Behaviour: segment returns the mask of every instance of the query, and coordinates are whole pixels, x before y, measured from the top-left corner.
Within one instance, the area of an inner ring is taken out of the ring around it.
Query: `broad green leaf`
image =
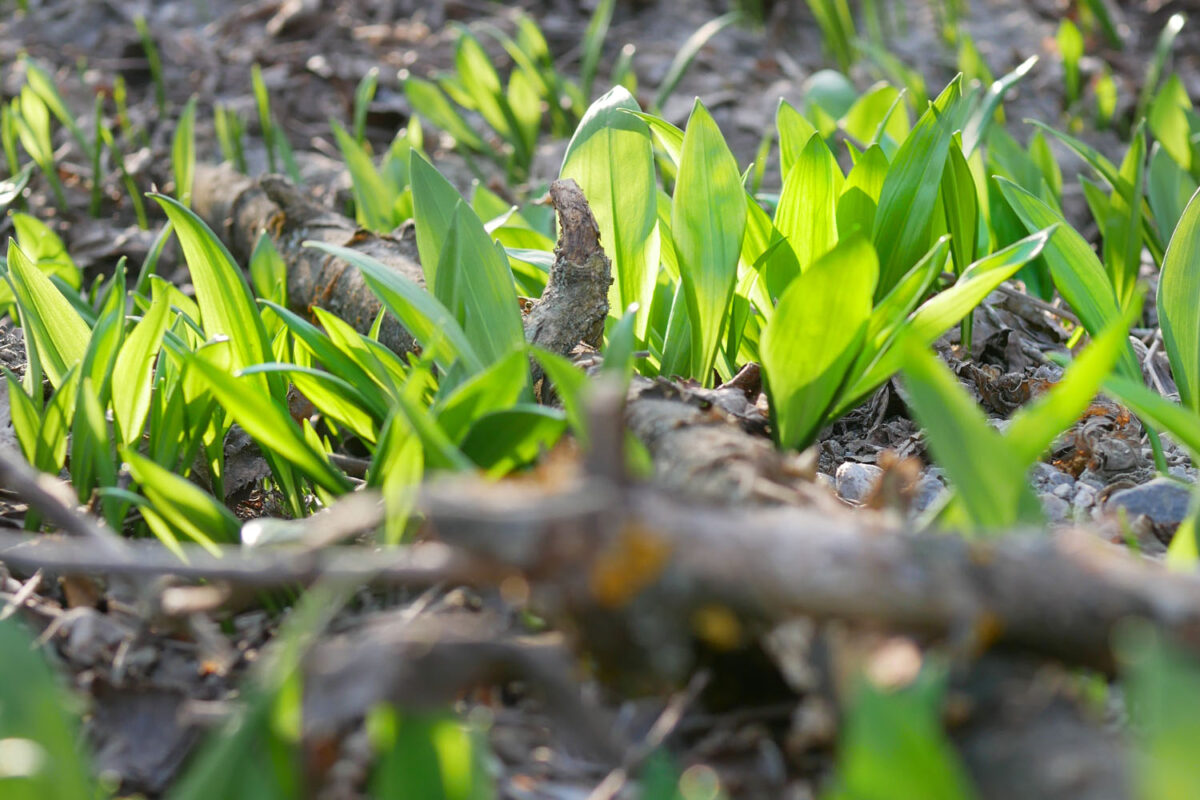
[[[948,151],[948,157],[942,177],[941,193],[948,232],[951,237],[951,252],[956,275],[962,273],[974,260],[977,229],[979,218],[976,187],[969,167],[958,144],[952,141]]]
[[[907,109],[901,101],[901,91],[886,83],[880,83],[873,87],[856,100],[838,123],[841,128],[865,147],[873,145],[885,134],[895,142],[903,142],[909,134],[910,125]]]
[[[239,369],[270,360],[271,350],[264,326],[246,279],[229,251],[208,226],[194,213],[176,200],[161,194],[151,193],[151,197],[157,200],[171,221],[182,248],[196,293],[202,323],[207,337],[227,336],[232,343],[233,367]]]
[[[892,161],[882,188],[875,217],[873,234],[876,251],[881,254],[880,279],[877,290],[880,297],[887,293],[894,285],[929,248],[928,223],[934,212],[940,187],[942,174],[954,130],[953,121],[961,95],[961,79],[956,79],[924,113]]]
[[[1104,247],[1105,260],[1119,304],[1122,308],[1132,301],[1141,265],[1143,188],[1146,156],[1145,124],[1139,124],[1119,172],[1122,181],[1133,187],[1133,203],[1115,189],[1112,196],[1112,221],[1106,228]]]
[[[789,243],[796,257],[801,273],[805,271],[836,244],[838,236],[836,214],[837,201],[842,188],[843,176],[832,154],[819,135],[814,134],[797,157],[784,181],[774,221],[776,227]]]
[[[416,492],[424,473],[425,461],[421,441],[401,410],[397,409],[392,412],[380,433],[378,446],[367,472],[368,486],[380,489],[383,494],[386,512],[384,524],[384,543],[391,545],[400,544],[415,506]]]
[[[1045,248],[1044,257],[1059,292],[1079,317],[1088,333],[1095,335],[1120,317],[1120,308],[1107,274],[1095,253],[1079,233],[1066,223],[1062,216],[1030,193],[1001,177],[998,182],[1001,191],[1011,207],[1030,232],[1057,225],[1053,236]],[[1141,375],[1140,367],[1130,348],[1120,361],[1120,369],[1127,375]]]
[[[1074,423],[1086,410],[1127,346],[1129,328],[1136,314],[1140,313],[1142,296],[1135,296],[1123,318],[1113,322],[1084,349],[1065,371],[1061,380],[1045,393],[1013,415],[1004,438],[1024,466],[1029,466],[1052,444],[1055,438]]]
[[[1147,197],[1160,238],[1168,242],[1190,198],[1198,188],[1196,181],[1173,161],[1166,152],[1157,143],[1152,150],[1147,180]]]
[[[82,273],[71,257],[60,237],[45,223],[33,216],[23,213],[13,213],[11,219],[16,235],[17,244],[26,255],[35,262],[39,270],[49,275],[58,276],[72,288],[79,289],[82,284]]]
[[[1004,531],[1020,521],[1028,521],[1029,512],[1038,506],[1025,479],[1026,466],[1008,442],[991,427],[983,413],[950,371],[938,358],[913,339],[904,342],[903,373],[907,404],[924,431],[932,455],[954,485],[975,529]]]
[[[1,783],[5,797],[11,800],[70,800],[99,797],[88,760],[82,753],[79,717],[85,709],[67,691],[18,616],[0,621],[0,648],[5,654],[0,671],[0,739],[6,744],[5,773]]]
[[[1200,191],[1196,192],[1188,204],[1171,239],[1165,255],[1158,285],[1157,303],[1164,342],[1183,405],[1200,415]]]
[[[192,96],[186,104],[178,120],[172,146],[172,170],[175,183],[175,196],[185,206],[190,207],[195,168],[195,129],[196,97]]]
[[[716,124],[702,104],[696,101],[686,130],[672,208],[672,232],[679,257],[688,312],[692,327],[692,360],[690,375],[710,386],[724,318],[732,298],[746,216],[746,199],[737,165]]]
[[[912,339],[921,346],[928,347],[947,330],[973,311],[976,306],[1001,283],[1010,278],[1024,265],[1041,253],[1053,231],[1047,229],[1032,235],[971,265],[958,279],[954,285],[938,293],[918,307],[903,324],[896,326],[881,326],[875,340],[866,344],[877,349],[873,354],[856,365],[849,384],[835,410],[835,416],[846,412],[898,370],[904,353],[894,345],[905,339]],[[945,259],[944,252],[939,246],[933,249],[935,262]]]
[[[436,291],[436,270],[440,263],[442,247],[449,235],[452,220],[457,204],[464,199],[458,192],[424,156],[415,150],[410,153],[410,169],[418,251],[425,277],[426,286],[431,293]]]
[[[1150,107],[1148,118],[1148,124],[1155,137],[1167,154],[1184,170],[1192,170],[1194,153],[1192,139],[1192,132],[1187,113],[1193,108],[1187,91],[1178,75],[1173,73],[1169,76]]]
[[[628,111],[647,124],[659,145],[665,153],[671,165],[677,169],[679,165],[683,148],[684,132],[677,127],[655,115],[643,112]]]
[[[403,86],[406,97],[414,110],[468,148],[478,152],[487,151],[487,145],[448,100],[444,93],[437,85],[429,81],[414,77],[408,77],[404,82]]]
[[[152,504],[155,512],[173,529],[183,533],[194,542],[213,549],[215,542],[237,542],[241,523],[231,511],[194,483],[140,455],[131,448],[122,448],[121,454],[133,478],[140,486],[143,493]]]
[[[838,762],[830,791],[822,796],[827,800],[885,800],[889,798],[920,798],[924,800],[972,800],[976,797],[968,775],[943,729],[942,706],[946,681],[943,671],[926,666],[912,685],[888,689],[876,686],[864,677],[857,678],[839,737]]]
[[[318,411],[370,445],[377,441],[380,426],[387,415],[387,411],[374,405],[369,397],[356,386],[331,373],[310,367],[283,363],[268,363],[244,369],[242,375],[261,373],[279,373],[287,375],[296,388]]]
[[[760,313],[769,318],[774,312],[774,299],[779,297],[794,278],[800,274],[800,269],[794,252],[760,204],[749,196],[746,203],[747,221],[742,243],[740,266],[742,278],[746,280],[746,272],[757,271],[761,277],[754,288],[756,295],[752,298]]]
[[[434,294],[459,321],[466,337],[485,364],[495,363],[523,346],[525,341],[518,301],[506,257],[487,233],[478,217],[461,199],[455,207],[438,268],[438,278]]]
[[[847,237],[856,229],[868,235],[873,229],[877,206],[889,166],[887,158],[879,145],[871,145],[860,157],[847,176],[842,186],[836,209],[837,231],[839,237]]]
[[[280,304],[287,303],[287,266],[275,245],[270,235],[263,231],[256,242],[250,257],[249,270],[253,287],[258,297]]]
[[[1131,621],[1116,631],[1115,648],[1123,679],[1124,696],[1131,724],[1138,733],[1132,740],[1135,796],[1144,800],[1186,800],[1200,795],[1200,773],[1195,768],[1193,744],[1200,735],[1200,669],[1193,655],[1168,639],[1166,635],[1147,624]]]
[[[626,111],[640,110],[637,102],[623,87],[616,87],[595,102],[587,111],[569,143],[560,173],[561,177],[575,179],[587,198],[600,230],[600,241],[610,256],[615,277],[610,292],[610,307],[622,310],[635,302],[639,307],[636,329],[639,336],[644,336],[658,271],[658,251],[656,181],[650,129],[642,120]]]
[[[776,125],[779,133],[781,168],[781,177],[785,181],[795,163],[813,135],[817,133],[816,128],[797,110],[785,100],[781,99],[777,107],[776,116]]]
[[[0,364],[0,369],[4,374],[8,393],[7,398],[11,424],[26,461],[38,469],[48,469],[49,465],[40,465],[37,460],[38,443],[41,424],[41,415],[33,400],[25,391],[20,381],[12,371]]]
[[[512,351],[508,357],[501,359],[457,386],[438,406],[436,410],[438,424],[452,441],[460,443],[475,420],[486,414],[509,407],[517,403],[528,384],[528,364],[524,347]]]
[[[190,360],[189,368],[196,370],[225,410],[260,445],[299,470],[328,491],[339,495],[354,488],[344,475],[330,464],[324,453],[316,452],[307,442],[288,412],[285,405],[271,400],[268,396],[248,391],[247,378],[235,377],[202,358],[197,357]]]
[[[381,754],[371,778],[371,796],[396,800],[492,800],[496,796],[488,768],[484,738],[451,715],[442,714],[399,712],[389,706],[380,706],[369,713],[366,726],[375,751]]]
[[[390,232],[399,221],[394,215],[394,193],[377,170],[364,146],[336,120],[330,120],[331,127],[351,178],[351,186],[354,198],[356,221],[365,228],[377,232]]]
[[[503,475],[522,465],[530,463],[547,450],[558,440],[567,427],[564,411],[534,404],[517,404],[509,408],[490,412],[475,420],[462,442],[461,451],[493,477]]]
[[[170,307],[167,295],[161,293],[151,304],[150,308],[126,339],[117,357],[113,373],[112,390],[112,406],[118,441],[123,446],[131,445],[140,440],[150,406],[153,369],[169,319]]]
[[[469,372],[474,373],[483,368],[483,363],[453,315],[432,294],[379,261],[350,248],[339,247],[321,242],[305,242],[305,246],[315,247],[343,259],[362,270],[367,283],[389,312],[394,314],[424,349],[436,351],[439,365],[447,371],[455,361],[461,359]]]
[[[460,28],[458,41],[455,52],[455,61],[457,76],[466,92],[470,95],[475,108],[490,126],[514,147],[518,163],[527,163],[530,155],[525,141],[520,134],[516,121],[506,99],[499,76],[479,41],[464,28]]]
[[[61,386],[68,371],[83,359],[91,333],[87,325],[72,305],[44,273],[40,271],[29,257],[10,238],[7,254],[8,278],[21,311],[20,318],[27,339],[36,351],[42,367],[53,386]]]
[[[862,234],[844,241],[795,280],[780,299],[774,316],[764,332],[760,350],[776,439],[782,447],[805,448],[819,431],[822,421],[862,343],[871,311],[871,300],[879,273],[875,252]]]

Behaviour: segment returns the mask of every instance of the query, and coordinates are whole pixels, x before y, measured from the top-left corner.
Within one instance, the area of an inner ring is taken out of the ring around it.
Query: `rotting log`
[[[269,175],[253,180],[227,166],[198,165],[194,181],[193,208],[228,245],[236,258],[245,263],[262,231],[269,233],[288,268],[288,301],[293,310],[307,314],[314,305],[326,308],[365,333],[380,308],[359,272],[341,260],[301,244],[308,239],[356,248],[423,286],[424,281],[411,225],[392,235],[378,235],[361,230],[354,221],[318,205],[282,177]],[[776,451],[766,437],[745,432],[720,396],[662,383],[634,379],[628,398],[626,422],[649,450],[664,485],[696,500],[745,504],[809,504],[829,499],[811,481],[814,470],[802,468],[796,457]],[[608,311],[607,295],[612,273],[592,214],[583,195],[573,181],[557,181],[549,192],[558,214],[560,233],[546,290],[524,318],[528,341],[566,356],[581,342],[598,347]],[[395,352],[406,353],[415,346],[411,336],[388,314],[381,329],[380,341]]]

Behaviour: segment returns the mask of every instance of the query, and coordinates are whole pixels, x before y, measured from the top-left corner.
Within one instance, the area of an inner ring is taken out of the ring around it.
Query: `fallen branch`
[[[418,587],[439,584],[495,585],[521,572],[545,610],[581,635],[584,648],[636,670],[639,657],[685,670],[691,662],[674,658],[689,651],[699,615],[724,615],[743,639],[793,616],[840,618],[901,630],[1017,648],[1108,671],[1114,666],[1110,643],[1113,627],[1130,616],[1150,620],[1200,652],[1200,580],[1130,555],[1081,531],[1045,536],[1018,534],[977,542],[939,534],[910,535],[874,529],[847,519],[796,508],[729,511],[695,506],[649,488],[624,489],[597,479],[564,491],[466,480],[427,485],[420,499],[432,529],[444,541],[388,550],[360,547],[307,550],[226,548],[218,555],[188,547],[186,564],[156,542],[129,542],[127,554],[117,554],[93,539],[0,533],[0,561],[25,571],[142,575],[168,574],[255,586],[307,583],[322,578]]]

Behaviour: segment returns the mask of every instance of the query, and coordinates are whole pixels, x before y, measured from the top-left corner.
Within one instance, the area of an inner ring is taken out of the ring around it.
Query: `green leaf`
[[[182,532],[193,541],[214,550],[214,542],[237,542],[241,523],[231,511],[195,484],[146,458],[127,447],[121,450],[121,455],[128,466],[131,474],[155,510],[172,529]],[[172,542],[164,541],[169,547]]]
[[[270,360],[271,349],[262,320],[245,277],[226,247],[206,224],[194,213],[176,200],[158,193],[150,193],[150,197],[158,201],[168,216],[179,239],[195,289],[201,322],[208,337],[227,336],[232,343],[233,369],[239,369]]]
[[[634,303],[638,303],[637,330],[639,336],[644,336],[658,271],[658,251],[656,182],[651,134],[644,121],[628,112],[640,110],[636,100],[623,87],[616,87],[591,105],[573,136],[565,154],[560,176],[574,179],[587,198],[600,230],[600,239],[612,261],[614,280],[610,293],[610,308],[623,309]]]
[[[265,395],[249,389],[247,378],[236,378],[203,358],[192,357],[188,367],[197,371],[220,404],[243,429],[264,448],[301,471],[316,483],[332,493],[339,494],[350,491],[353,487],[344,474],[330,464],[324,453],[315,451],[308,443],[284,406]]]
[[[702,104],[696,101],[685,134],[672,208],[672,231],[680,261],[688,313],[692,324],[692,361],[690,374],[707,386],[712,383],[712,373],[725,316],[732,298],[746,216],[746,199],[737,165],[716,124]]]
[[[37,268],[48,275],[58,276],[73,289],[79,289],[82,284],[82,273],[71,257],[60,237],[47,225],[37,218],[25,213],[13,213],[11,219],[16,235],[17,244],[28,257],[36,262]]]
[[[1133,299],[1123,318],[1113,322],[1087,346],[1066,370],[1061,380],[1048,391],[1012,415],[1005,439],[1023,465],[1031,465],[1053,442],[1055,438],[1074,423],[1085,412],[1104,381],[1108,377],[1127,345],[1130,324],[1140,315],[1142,297],[1139,292]]]
[[[742,17],[742,12],[735,10],[708,21],[695,30],[679,47],[666,72],[658,88],[652,106],[656,110],[662,109],[700,50],[716,35],[726,28],[738,22]]]
[[[473,373],[483,369],[483,363],[455,318],[433,295],[386,265],[356,250],[313,241],[303,243],[341,258],[362,270],[366,282],[390,313],[394,314],[424,349],[435,351],[439,367],[448,370],[456,360],[461,360],[468,371]]]
[[[1145,124],[1139,124],[1119,172],[1122,182],[1133,187],[1132,202],[1115,189],[1111,198],[1112,222],[1105,227],[1104,256],[1119,304],[1123,307],[1132,301],[1141,265],[1141,257],[1143,244],[1142,227],[1143,188],[1146,156]]]
[[[365,228],[377,232],[390,232],[398,222],[394,215],[394,194],[374,165],[366,149],[336,120],[331,119],[330,123],[350,176],[355,205],[356,221]]]
[[[1164,343],[1183,404],[1194,412],[1200,414],[1200,191],[1196,192],[1187,205],[1171,239],[1164,258],[1158,286],[1157,302]]]
[[[885,295],[927,250],[929,245],[928,222],[933,215],[941,183],[941,178],[953,133],[956,108],[961,98],[961,79],[956,79],[924,113],[892,161],[882,188],[875,217],[873,234],[876,251],[882,255],[878,288],[879,297]]]
[[[415,150],[410,153],[410,166],[417,245],[426,285],[430,292],[436,292],[436,271],[441,261],[441,253],[443,245],[449,236],[452,219],[457,205],[464,199],[430,162]]]
[[[1165,241],[1169,241],[1190,198],[1198,188],[1197,183],[1190,175],[1178,166],[1157,143],[1152,149],[1147,180],[1147,197],[1160,238]]]
[[[15,617],[0,622],[0,648],[5,654],[0,671],[0,739],[6,743],[5,773],[2,784],[5,797],[11,800],[69,800],[98,797],[88,760],[82,753],[79,717],[83,709],[65,689],[26,629]]]
[[[838,236],[836,214],[836,206],[843,180],[843,176],[832,154],[819,135],[814,134],[800,153],[784,181],[774,221],[775,225],[791,246],[802,273],[836,245]]]
[[[817,130],[802,114],[784,99],[780,99],[776,113],[776,125],[779,133],[781,168],[781,176],[785,181],[797,159]]]
[[[951,236],[951,251],[956,274],[963,272],[974,260],[979,214],[977,203],[978,197],[973,176],[960,148],[957,143],[951,141],[946,166],[943,172],[941,191],[944,211],[948,231]]]
[[[516,403],[528,385],[528,362],[523,346],[460,384],[439,404],[436,412],[438,424],[452,441],[460,443],[473,423],[483,415],[509,407]]]
[[[379,443],[367,472],[368,486],[379,489],[383,492],[386,514],[384,524],[384,544],[394,545],[401,543],[409,519],[415,507],[416,491],[424,474],[425,460],[421,441],[401,410],[396,408],[388,418],[379,437]]]
[[[1040,254],[1053,232],[1048,229],[1032,235],[971,265],[954,284],[923,303],[903,324],[896,326],[880,326],[875,338],[866,344],[876,350],[856,364],[849,385],[835,411],[835,416],[844,413],[890,377],[899,367],[904,354],[894,346],[902,339],[912,339],[927,348],[947,330],[973,311],[976,306],[1001,283],[1010,278],[1026,264]],[[944,249],[934,247],[934,262],[944,261]],[[887,303],[886,297],[880,306]]]
[[[1049,267],[1056,288],[1079,317],[1085,329],[1094,336],[1121,316],[1120,308],[1106,272],[1096,255],[1083,237],[1068,224],[1059,213],[1021,187],[1003,178],[997,178],[997,184],[1010,206],[1030,232],[1058,225],[1044,251],[1044,258]],[[1120,369],[1127,375],[1141,375],[1140,367],[1130,348],[1120,362]]]
[[[475,420],[462,442],[461,451],[491,476],[503,475],[522,465],[530,463],[547,450],[558,440],[567,427],[565,415],[561,410],[533,404],[518,404],[509,408],[491,412]]]
[[[68,371],[83,359],[91,333],[87,325],[71,304],[45,274],[41,272],[11,238],[7,253],[8,277],[21,311],[20,318],[28,342],[32,343],[43,368],[52,385],[56,387],[61,386]]]
[[[1192,170],[1194,151],[1191,139],[1192,133],[1188,118],[1188,111],[1192,110],[1192,104],[1186,89],[1178,75],[1172,73],[1156,96],[1149,110],[1148,124],[1155,137],[1167,154],[1184,170]]]
[[[1026,467],[1008,442],[991,427],[983,413],[945,364],[911,338],[904,343],[903,368],[906,403],[923,429],[931,452],[959,493],[973,527],[983,530],[1006,530],[1022,520],[1028,521],[1038,506],[1025,480]]]
[[[185,206],[190,207],[195,167],[195,119],[197,98],[193,95],[187,102],[178,120],[172,146],[172,168],[175,185],[175,197]]]
[[[422,713],[400,713],[388,706],[380,706],[368,715],[367,728],[372,744],[381,757],[371,780],[371,796],[396,800],[492,800],[495,796],[485,757],[486,746],[478,733],[467,728],[453,716]]]
[[[1200,795],[1200,775],[1195,768],[1194,745],[1200,735],[1200,670],[1193,656],[1148,624],[1130,621],[1116,631],[1115,648],[1123,679],[1124,695],[1131,723],[1139,733],[1132,739],[1135,797],[1151,800],[1184,800]]]
[[[799,448],[807,446],[819,431],[825,415],[861,345],[871,311],[871,300],[878,277],[878,262],[874,251],[863,235],[858,234],[840,244],[794,281],[781,298],[761,342],[762,363],[776,439],[781,446]]]
[[[455,207],[438,268],[438,278],[434,294],[458,320],[468,341],[485,364],[495,363],[523,346],[525,341],[519,306],[507,258],[486,231],[481,220],[461,199]]]
[[[945,733],[942,722],[942,705],[946,683],[944,671],[925,666],[913,684],[901,688],[887,689],[875,685],[863,677],[857,678],[840,734],[837,765],[831,791],[824,797],[828,800],[884,800],[888,798],[920,798],[924,800],[973,800],[976,796],[967,773]]]
[[[150,407],[153,369],[169,319],[170,306],[167,294],[160,294],[151,304],[150,309],[127,337],[118,354],[114,368],[112,384],[112,406],[118,441],[123,446],[133,445],[140,440]]]
[[[487,145],[454,107],[437,85],[429,81],[414,77],[408,77],[403,84],[404,92],[410,104],[415,111],[469,149],[478,152],[487,151]]]
[[[838,199],[836,213],[838,236],[847,237],[856,229],[869,235],[873,229],[877,206],[889,166],[888,159],[879,145],[871,145],[860,157],[847,176]]]

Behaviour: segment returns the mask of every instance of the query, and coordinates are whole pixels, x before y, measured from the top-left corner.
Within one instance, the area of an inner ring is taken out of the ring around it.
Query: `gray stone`
[[[1162,529],[1172,530],[1182,522],[1188,513],[1191,491],[1190,487],[1168,478],[1158,478],[1141,485],[1113,493],[1106,502],[1105,509],[1111,511],[1124,508],[1130,519],[1144,515],[1148,517],[1153,524]]]
[[[926,473],[919,481],[914,494],[913,509],[916,513],[922,513],[933,505],[946,491],[945,485],[935,476]]]
[[[1051,492],[1055,496],[1068,501],[1074,496],[1076,489],[1073,482],[1071,483],[1062,483],[1055,486]]]
[[[1064,522],[1070,515],[1071,507],[1066,500],[1053,494],[1047,493],[1042,493],[1039,496],[1045,514],[1048,520],[1053,523]]]
[[[1075,480],[1072,476],[1045,462],[1037,462],[1030,473],[1030,483],[1036,492],[1054,492],[1059,486],[1074,486]]]
[[[1095,503],[1097,493],[1093,488],[1085,484],[1078,486],[1073,497],[1072,504],[1077,510],[1085,510],[1091,508]]]
[[[845,462],[838,467],[835,477],[835,483],[837,494],[845,501],[855,503],[862,503],[874,488],[882,472],[881,468],[875,465],[852,462]]]

